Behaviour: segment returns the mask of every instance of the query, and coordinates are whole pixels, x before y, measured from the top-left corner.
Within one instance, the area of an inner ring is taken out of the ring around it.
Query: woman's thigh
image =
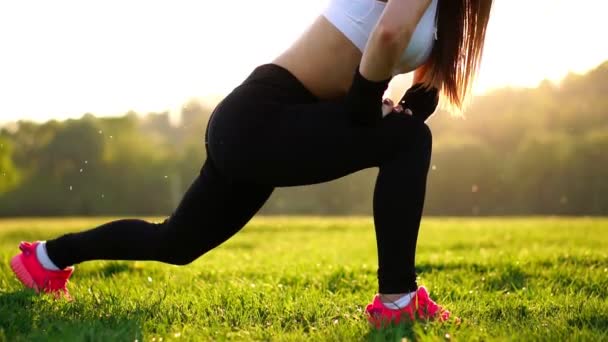
[[[222,134],[208,139],[210,154],[219,167],[233,177],[274,187],[293,186],[312,184],[333,180],[363,169],[378,166],[386,160],[390,160],[396,152],[415,143],[416,130],[421,128],[425,124],[405,114],[391,113],[375,126],[363,126],[352,121],[340,101],[322,101],[311,103],[286,105],[277,110],[273,109],[259,113],[260,108],[251,109],[254,113],[243,114],[250,120],[255,119],[249,130],[238,124],[241,134],[228,139],[223,139]],[[226,127],[222,131],[231,131]]]

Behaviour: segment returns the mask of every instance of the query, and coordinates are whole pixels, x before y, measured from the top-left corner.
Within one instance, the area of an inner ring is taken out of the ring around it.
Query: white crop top
[[[349,40],[363,52],[373,29],[381,16],[387,3],[375,0],[330,0],[329,5],[322,15],[349,39]],[[400,66],[405,66],[405,72],[409,72],[424,64],[429,57],[433,48],[434,42],[437,38],[437,29],[436,20],[438,0],[433,0],[429,6],[416,27],[409,44],[401,57]]]

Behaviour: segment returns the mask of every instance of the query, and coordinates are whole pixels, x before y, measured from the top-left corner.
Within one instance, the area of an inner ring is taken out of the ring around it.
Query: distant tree
[[[499,159],[491,148],[475,137],[466,137],[452,137],[448,140],[438,141],[432,159],[429,177],[428,194],[426,206],[427,213],[438,215],[477,215],[494,213],[496,203],[493,196],[503,188],[499,178],[500,170]]]
[[[501,89],[476,98],[463,117],[455,118],[440,111],[429,120],[434,138],[432,164],[429,176],[425,213],[436,215],[501,215],[518,214],[608,215],[608,110],[608,62],[584,75],[569,75],[559,85],[545,80],[537,89]],[[51,121],[41,124],[23,121],[0,131],[0,215],[168,215],[175,207],[186,189],[199,171],[206,156],[204,134],[213,106],[193,99],[181,108],[179,125],[170,121],[168,113],[150,113],[144,116],[131,111],[120,117],[99,118],[89,113],[77,120]],[[370,169],[333,182],[312,186],[277,189],[263,209],[264,214],[371,214],[376,169]]]
[[[12,159],[13,149],[11,144],[6,138],[0,137],[0,194],[10,190],[17,185],[20,176],[14,164]]]

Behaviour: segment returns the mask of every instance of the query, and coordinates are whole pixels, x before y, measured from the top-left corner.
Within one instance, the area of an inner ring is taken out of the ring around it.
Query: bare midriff
[[[321,15],[298,40],[289,48],[274,60],[273,63],[283,67],[290,71],[296,77],[316,96],[322,99],[331,99],[344,96],[350,87],[355,71],[361,60],[362,54],[357,47]]]

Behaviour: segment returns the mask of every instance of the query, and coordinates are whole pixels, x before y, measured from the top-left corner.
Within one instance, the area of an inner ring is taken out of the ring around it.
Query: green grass
[[[363,315],[363,309],[376,291],[376,250],[372,219],[260,218],[255,220],[233,239],[185,268],[151,262],[90,262],[79,265],[70,284],[75,302],[56,301],[23,289],[11,274],[8,263],[20,240],[46,239],[66,231],[81,230],[103,222],[99,219],[31,220],[0,220],[0,341],[41,340],[167,341],[206,340],[356,341],[413,340],[587,340],[591,341],[608,340],[608,219],[563,219],[541,218],[497,219],[424,219],[418,249],[419,282],[429,287],[432,296],[464,320],[461,325],[430,323],[401,326],[379,332],[370,330]]]

